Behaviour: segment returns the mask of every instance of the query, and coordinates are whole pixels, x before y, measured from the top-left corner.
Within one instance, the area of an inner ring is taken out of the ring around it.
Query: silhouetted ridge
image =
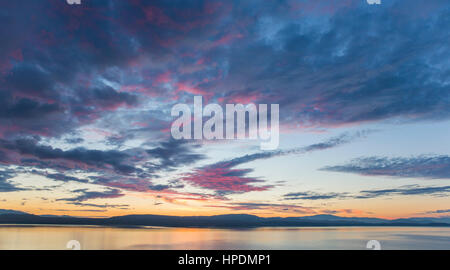
[[[331,215],[321,215],[298,217],[269,217],[265,218],[252,215],[240,214],[217,215],[213,216],[177,216],[155,215],[133,215],[119,216],[107,218],[85,218],[65,216],[42,216],[34,215],[12,210],[4,210],[0,212],[0,224],[20,224],[65,225],[88,225],[111,226],[154,226],[177,227],[258,227],[293,226],[297,227],[318,226],[450,226],[450,218],[412,218],[406,219],[388,220],[376,218],[356,217],[342,217]]]

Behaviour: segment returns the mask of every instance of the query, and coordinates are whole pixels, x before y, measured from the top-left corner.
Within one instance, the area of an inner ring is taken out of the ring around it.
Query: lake
[[[243,229],[180,228],[151,227],[139,228],[123,228],[84,226],[44,226],[0,225],[0,250],[21,250],[25,249],[38,250],[65,250],[68,241],[75,240],[81,244],[81,249],[95,250],[158,249],[177,249],[181,250],[198,249],[202,250],[211,249],[249,249],[253,250],[280,249],[366,249],[366,245],[369,240],[377,240],[381,245],[381,249],[450,249],[450,228],[434,227],[295,227]]]

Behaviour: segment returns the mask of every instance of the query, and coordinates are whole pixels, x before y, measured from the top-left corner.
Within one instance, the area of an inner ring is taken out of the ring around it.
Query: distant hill
[[[119,216],[107,218],[84,218],[65,216],[40,216],[12,210],[0,210],[0,224],[23,224],[62,225],[88,225],[111,226],[154,226],[177,227],[265,227],[285,226],[288,227],[347,226],[450,226],[450,218],[416,218],[389,220],[375,218],[359,217],[342,217],[331,215],[320,215],[300,217],[271,217],[265,218],[252,215],[227,215],[205,216],[184,216],[144,215],[135,215]]]
[[[13,210],[0,209],[0,215],[7,214],[27,214],[27,213],[19,211]]]

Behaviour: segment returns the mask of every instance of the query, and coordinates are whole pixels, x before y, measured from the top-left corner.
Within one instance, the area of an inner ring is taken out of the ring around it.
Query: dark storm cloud
[[[17,173],[40,175],[57,181],[66,182],[90,183],[108,187],[140,192],[153,191],[161,191],[184,187],[179,182],[173,181],[166,185],[152,183],[152,179],[158,178],[160,173],[172,170],[196,162],[205,157],[194,152],[201,146],[189,144],[185,142],[175,142],[171,140],[147,151],[138,149],[133,149],[121,151],[113,150],[90,150],[83,148],[64,150],[47,145],[42,145],[37,139],[22,139],[11,142],[0,139],[0,148],[5,152],[4,157],[1,161],[5,166],[12,165],[18,165]],[[81,172],[95,173],[98,175],[81,178],[70,175]],[[47,172],[48,168],[57,172]],[[19,157],[20,162],[16,161]]]
[[[436,1],[427,13],[419,8],[425,4],[419,1],[406,5],[398,0],[385,7],[374,8],[357,1],[347,1],[343,4],[330,3],[314,6],[295,1],[282,1],[259,5],[251,1],[152,1],[108,1],[89,1],[79,8],[55,1],[49,1],[24,8],[13,1],[4,7],[12,12],[3,13],[0,19],[3,25],[9,24],[12,31],[0,33],[5,41],[3,59],[12,66],[4,73],[5,88],[14,93],[20,93],[36,99],[53,99],[52,104],[40,100],[42,108],[34,104],[35,110],[59,112],[54,129],[63,124],[67,128],[95,117],[90,105],[97,104],[99,110],[108,110],[121,104],[134,105],[136,100],[131,94],[96,86],[88,90],[79,88],[79,83],[90,82],[89,74],[96,74],[118,83],[124,82],[119,76],[111,76],[111,67],[126,72],[130,64],[142,57],[154,57],[162,67],[178,75],[174,84],[182,83],[224,101],[254,96],[255,102],[275,98],[285,108],[284,121],[328,125],[386,119],[399,116],[411,119],[448,118],[448,86],[445,69],[449,51],[446,46],[449,38],[444,29],[448,22],[449,7],[445,1]],[[133,82],[162,94],[153,83],[157,80],[158,71],[148,70],[151,78],[148,82]],[[313,19],[319,14],[325,18],[321,24]],[[420,15],[408,12],[412,5]],[[65,130],[61,129],[46,133],[55,135]],[[62,108],[68,109],[71,115],[62,114]],[[181,56],[190,52],[198,57]],[[193,69],[193,64],[198,62],[199,68]],[[92,103],[84,104],[87,96]],[[24,129],[29,123],[19,123]],[[66,86],[58,90],[57,84]]]
[[[88,107],[92,107],[98,110],[112,110],[121,105],[126,105],[131,106],[137,104],[137,96],[128,93],[122,92],[118,92],[112,88],[105,86],[106,87],[89,89],[89,91],[80,91],[79,100],[76,101],[74,105],[76,111],[77,105],[85,109]]]
[[[439,210],[430,211],[424,212],[427,214],[445,214],[450,213],[450,209],[441,209]]]
[[[173,84],[182,83],[217,98],[227,99],[254,96],[255,102],[275,97],[288,113],[283,115],[285,121],[328,125],[384,119],[400,116],[419,119],[428,118],[440,119],[448,116],[448,90],[443,69],[433,68],[446,65],[443,61],[449,53],[445,46],[449,38],[444,32],[449,10],[446,2],[438,1],[430,12],[416,16],[399,0],[386,7],[374,8],[356,1],[347,1],[343,4],[329,3],[315,6],[295,1],[283,1],[258,5],[251,1],[180,1],[175,2],[113,1],[90,1],[81,7],[70,6],[53,0],[26,8],[14,3],[8,3],[6,7],[14,16],[4,13],[0,19],[14,31],[4,32],[5,48],[4,59],[13,66],[4,74],[7,90],[36,98],[50,98],[55,100],[48,104],[40,100],[43,113],[52,108],[44,108],[51,105],[61,114],[54,116],[56,130],[62,123],[67,128],[95,117],[90,105],[95,104],[106,110],[121,104],[135,104],[135,97],[103,86],[93,86],[87,90],[79,87],[80,83],[89,83],[93,74],[123,84],[120,71],[126,72],[132,63],[142,57],[154,57],[161,66],[178,75]],[[158,88],[154,84],[160,74],[154,70],[144,70],[150,77],[148,82],[133,82],[145,88]],[[321,23],[315,22],[313,17],[319,14],[327,18]],[[30,22],[31,13],[51,16],[34,16],[34,23]],[[410,6],[421,7],[423,3],[416,1]],[[63,114],[61,108],[69,109],[69,116]],[[200,63],[197,70],[191,68],[196,62]],[[19,48],[21,55],[11,54]],[[183,56],[190,52],[198,57]],[[392,9],[403,16],[391,14]],[[32,42],[28,42],[23,36],[29,36]],[[57,84],[66,86],[57,90]],[[92,102],[85,104],[87,96]],[[29,123],[18,123],[26,127]]]
[[[50,74],[44,72],[42,69],[35,65],[31,64],[19,64],[14,67],[7,75],[3,86],[8,89],[14,89],[15,93],[19,93],[33,97],[46,98],[56,98],[59,96],[54,96],[58,93],[53,90],[54,83],[52,78]]]
[[[3,137],[18,134],[37,134],[41,136],[56,136],[70,131],[99,117],[106,111],[110,111],[122,106],[133,106],[137,104],[137,99],[133,94],[119,92],[95,81],[98,70],[109,66],[126,64],[133,56],[133,49],[128,40],[104,30],[112,28],[111,23],[107,20],[101,2],[94,3],[91,15],[88,10],[68,9],[66,3],[54,0],[29,3],[25,6],[14,2],[5,3],[0,19],[0,23],[9,27],[8,31],[0,31],[0,39],[4,41],[0,47],[5,50],[0,55],[3,64],[0,68],[0,75],[2,95],[0,121]],[[12,128],[6,128],[8,121],[16,119]]]
[[[38,115],[53,114],[34,123],[19,121],[15,130],[6,130],[10,136],[20,131],[49,136],[58,135],[98,118],[103,112],[122,106],[135,106],[137,98],[127,91],[155,97],[175,97],[183,99],[182,93],[202,94],[225,102],[229,101],[266,103],[274,100],[284,108],[282,123],[331,126],[402,117],[406,119],[446,119],[449,115],[449,90],[447,80],[448,36],[445,31],[450,16],[448,2],[436,1],[431,4],[415,0],[406,5],[400,0],[375,8],[359,1],[327,2],[275,1],[262,4],[251,1],[110,1],[106,2],[93,0],[78,6],[69,6],[62,1],[48,1],[28,4],[27,8],[13,1],[5,4],[0,23],[9,26],[8,31],[0,30],[2,70],[5,91],[29,99],[23,101],[11,100],[2,107],[14,109],[15,105],[32,107],[24,110],[22,115],[39,119]],[[122,91],[118,91],[101,82],[101,78],[117,84]],[[141,59],[151,59],[152,66],[142,67]],[[169,83],[174,88],[170,91],[161,87],[160,83]]]
[[[185,165],[189,165],[199,161],[206,158],[206,156],[202,154],[197,153],[193,150],[200,148],[200,145],[189,144],[188,142],[180,140],[174,140],[172,139],[166,142],[161,142],[159,146],[155,148],[147,150],[146,151],[149,155],[158,161],[158,163],[149,165],[149,168],[156,171],[164,170],[168,170],[180,167]]]
[[[19,100],[13,104],[8,104],[8,107],[3,107],[0,111],[0,117],[11,119],[18,118],[39,118],[52,113],[60,111],[60,106],[53,104],[43,104],[33,100],[25,98]]]
[[[246,31],[248,36],[237,46],[232,48],[223,56],[229,66],[227,77],[216,84],[210,84],[213,88],[222,91],[232,88],[235,94],[239,92],[243,96],[250,91],[257,91],[261,94],[256,99],[256,103],[272,100],[275,92],[277,101],[288,113],[283,115],[283,119],[308,125],[334,126],[345,123],[353,123],[402,117],[406,120],[419,119],[440,119],[449,117],[449,86],[446,81],[448,65],[445,60],[450,54],[446,45],[450,38],[443,30],[448,23],[449,11],[448,3],[439,0],[432,11],[422,12],[420,17],[408,12],[410,5],[415,6],[417,10],[429,3],[414,1],[406,5],[401,1],[396,1],[388,6],[376,8],[370,7],[364,3],[352,1],[352,8],[341,9],[326,15],[323,23],[315,23],[314,16],[298,16],[299,20],[290,17],[290,11],[282,9],[295,1],[287,1],[285,6],[279,5],[270,13],[263,13],[252,21]],[[247,2],[235,9],[244,11]]]
[[[450,179],[450,157],[443,155],[438,156],[424,155],[426,156],[389,158],[385,157],[365,157],[356,159],[345,165],[331,166],[324,167],[321,170],[327,171],[353,173],[371,176],[387,176],[407,178],[443,179]]]
[[[0,142],[0,147],[1,147],[10,151],[16,151],[22,155],[34,157],[40,160],[48,161],[51,160],[60,160],[72,162],[74,167],[78,163],[95,166],[102,168],[112,167],[115,170],[121,173],[128,174],[136,171],[137,169],[130,165],[124,164],[129,156],[123,152],[112,150],[107,151],[95,150],[90,150],[83,148],[77,148],[65,151],[61,149],[45,145],[38,144],[36,140],[30,139],[20,139],[13,142],[2,140]],[[48,162],[47,165],[51,166]]]
[[[52,173],[47,173],[49,174],[45,174],[46,177],[52,179],[60,181],[68,182],[70,181],[84,183],[88,183],[89,181],[85,179],[81,179],[76,177],[70,176],[64,174],[56,173],[50,174]]]

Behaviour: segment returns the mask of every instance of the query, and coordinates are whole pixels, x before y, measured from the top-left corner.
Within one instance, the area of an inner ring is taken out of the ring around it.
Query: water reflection
[[[450,228],[406,227],[329,227],[307,228],[268,228],[246,229],[165,228],[157,227],[135,228],[120,228],[85,226],[32,226],[2,225],[0,229],[0,249],[66,249],[67,242],[71,240],[79,240],[82,249],[92,249],[96,250],[113,249],[251,249],[365,249],[367,241],[374,239],[379,241],[383,249],[450,249]]]

